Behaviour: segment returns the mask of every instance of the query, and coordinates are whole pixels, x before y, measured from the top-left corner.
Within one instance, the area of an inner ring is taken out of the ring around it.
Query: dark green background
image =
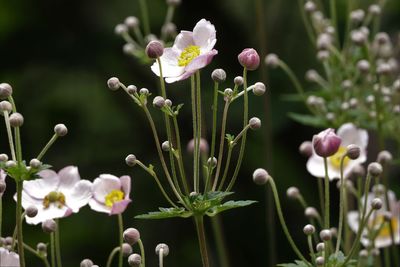
[[[0,81],[12,84],[18,108],[26,119],[22,129],[23,151],[26,161],[34,158],[51,135],[55,124],[62,122],[68,126],[70,134],[56,142],[44,159],[57,170],[67,165],[78,165],[82,179],[94,180],[99,173],[128,174],[133,178],[132,204],[124,214],[125,225],[139,229],[146,247],[148,266],[158,266],[153,248],[161,241],[170,245],[170,254],[166,260],[166,266],[201,266],[194,226],[190,220],[176,219],[157,221],[142,221],[133,219],[134,216],[166,205],[151,178],[139,168],[128,168],[124,162],[125,155],[133,152],[142,162],[159,164],[148,125],[140,109],[122,92],[112,92],[106,88],[107,78],[117,76],[125,83],[148,88],[153,92],[157,91],[157,77],[145,66],[122,53],[123,40],[114,34],[114,26],[130,15],[140,16],[137,0],[108,1],[102,0],[54,0],[23,1],[19,0],[0,0]],[[252,199],[260,202],[248,208],[226,212],[223,217],[225,233],[230,252],[231,266],[268,266],[265,200],[266,196],[263,188],[257,187],[251,182],[251,172],[258,167],[269,167],[275,178],[284,201],[284,210],[295,239],[305,241],[301,230],[306,222],[297,204],[286,200],[284,193],[288,186],[293,185],[300,187],[305,197],[315,204],[316,197],[315,179],[305,172],[305,159],[298,155],[297,148],[302,141],[310,138],[317,130],[298,125],[286,117],[289,111],[304,111],[303,106],[282,100],[282,95],[295,92],[285,75],[279,69],[268,73],[269,114],[265,113],[265,97],[250,97],[250,115],[263,118],[263,129],[249,134],[247,151],[236,187],[235,199]],[[209,111],[212,86],[210,74],[214,68],[221,67],[227,71],[228,77],[225,87],[233,87],[233,77],[241,74],[241,68],[237,61],[237,54],[245,47],[259,47],[257,32],[254,0],[208,0],[198,1],[186,0],[177,10],[175,21],[179,29],[191,30],[197,21],[205,17],[216,26],[218,56],[202,72],[205,106]],[[88,257],[103,267],[110,250],[118,243],[117,218],[93,212],[87,206],[77,214],[61,220],[62,252],[65,266],[77,266],[81,259]],[[263,17],[268,51],[278,53],[295,71],[301,78],[307,69],[318,67],[298,14],[297,0],[270,0],[264,2]],[[167,87],[168,93],[175,103],[185,103],[180,120],[185,125],[189,125],[191,119],[189,110],[190,90],[188,80]],[[400,14],[400,2],[393,0],[387,4],[382,26],[394,36],[399,28]],[[4,202],[4,234],[11,235],[14,221],[13,182],[9,180]],[[149,0],[152,31],[158,33],[167,7],[163,0]],[[276,224],[277,245],[276,256],[279,262],[291,261],[294,257],[278,224]],[[231,109],[228,129],[232,135],[240,131],[241,107],[237,102]],[[46,241],[48,237],[42,233],[39,226],[25,226],[26,241],[33,246],[38,241]],[[0,127],[1,152],[8,152],[4,126]],[[249,74],[250,82],[260,81],[260,70]],[[191,127],[182,127],[185,143],[190,139]],[[37,266],[37,261],[28,254],[28,267]],[[265,137],[268,131],[273,132],[273,142],[267,144]],[[267,161],[265,155],[266,147],[272,148],[272,158]],[[398,174],[393,181],[399,189]],[[154,112],[157,121],[161,122],[159,113]],[[208,112],[207,123],[212,122]],[[371,152],[371,160],[377,153]],[[339,8],[341,19],[344,12]]]

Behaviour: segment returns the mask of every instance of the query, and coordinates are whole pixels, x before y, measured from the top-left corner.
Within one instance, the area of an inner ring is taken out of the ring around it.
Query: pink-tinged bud
[[[244,67],[249,70],[256,70],[258,67],[260,63],[260,58],[256,50],[255,50],[251,48],[247,48],[243,50],[238,56],[239,63]]]
[[[334,130],[330,128],[329,128],[316,135],[314,135],[313,138],[312,142],[314,150],[316,154],[322,157],[329,157],[335,154],[338,150],[340,146],[341,142],[341,138],[335,134]]]
[[[152,59],[156,59],[162,56],[164,51],[164,47],[162,43],[160,41],[156,41],[156,40],[154,41],[150,41],[146,47],[145,51],[148,57]]]

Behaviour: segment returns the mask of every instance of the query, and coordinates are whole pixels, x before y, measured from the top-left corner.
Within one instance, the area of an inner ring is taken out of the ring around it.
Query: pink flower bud
[[[164,47],[162,43],[160,41],[154,40],[155,41],[150,41],[146,47],[145,51],[148,57],[152,59],[156,59],[162,56],[164,51]]]
[[[338,150],[340,146],[341,142],[341,138],[335,134],[334,130],[330,128],[321,132],[317,135],[314,135],[313,138],[312,142],[314,150],[316,154],[322,157],[329,157],[335,154]]]
[[[258,67],[260,63],[260,58],[256,50],[255,50],[251,48],[245,48],[238,56],[239,63],[241,64],[241,65],[249,70],[256,70]]]

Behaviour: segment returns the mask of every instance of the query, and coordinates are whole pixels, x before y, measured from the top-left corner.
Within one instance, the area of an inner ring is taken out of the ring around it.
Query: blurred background
[[[70,134],[58,140],[43,160],[58,170],[68,165],[78,165],[82,179],[94,180],[100,173],[127,174],[133,177],[132,204],[124,214],[125,226],[139,229],[146,248],[147,266],[158,266],[154,248],[160,241],[170,245],[170,254],[166,260],[166,266],[201,266],[194,226],[190,219],[175,219],[151,221],[136,220],[134,216],[167,206],[151,177],[138,168],[128,168],[123,159],[131,152],[146,164],[153,164],[160,170],[150,130],[141,110],[121,91],[113,92],[107,89],[106,82],[109,77],[116,76],[124,83],[146,88],[156,93],[158,78],[150,70],[149,65],[144,65],[122,52],[123,40],[114,34],[114,27],[129,15],[140,16],[138,0],[119,0],[115,1],[93,0],[80,1],[50,0],[25,1],[19,0],[0,0],[0,82],[11,83],[18,109],[25,117],[22,133],[24,159],[34,158],[51,136],[56,123],[66,123]],[[236,185],[234,198],[258,200],[258,204],[224,213],[222,217],[224,233],[229,249],[230,266],[269,266],[271,256],[279,262],[289,262],[295,259],[276,220],[267,215],[266,207],[269,196],[268,190],[254,185],[251,179],[252,170],[259,167],[266,167],[274,176],[283,200],[284,212],[295,239],[305,241],[302,231],[306,221],[299,205],[286,199],[285,192],[290,185],[298,186],[306,199],[316,205],[316,180],[305,171],[306,159],[297,154],[300,142],[311,138],[318,130],[297,124],[287,117],[288,112],[306,112],[303,105],[283,100],[283,95],[295,92],[286,76],[279,69],[267,72],[263,68],[248,75],[251,83],[262,80],[267,83],[267,94],[261,97],[250,96],[250,116],[259,116],[263,121],[262,131],[250,132],[244,162]],[[233,78],[242,72],[236,56],[246,47],[276,53],[290,65],[302,80],[306,69],[319,67],[302,24],[297,3],[291,0],[214,0],[193,1],[183,0],[173,19],[179,29],[192,30],[196,22],[202,18],[210,20],[216,27],[218,41],[216,47],[219,53],[210,66],[201,71],[207,123],[211,123],[210,111],[212,86],[210,75],[214,68],[225,68],[228,77],[223,87],[233,87]],[[77,266],[82,259],[90,258],[100,266],[104,266],[109,253],[118,243],[117,217],[92,212],[87,205],[78,213],[61,220],[61,241],[64,266]],[[180,116],[181,125],[189,125],[191,121],[190,106],[190,86],[188,80],[168,86],[168,93],[173,102],[185,104]],[[400,1],[390,0],[386,6],[381,27],[393,36],[398,34],[400,18]],[[9,178],[5,197],[3,234],[11,235],[14,223],[14,202],[11,197],[15,191],[15,184]],[[152,33],[159,33],[167,8],[164,0],[148,0]],[[40,226],[26,226],[25,231],[26,242],[33,246],[38,242],[48,242],[48,236],[42,232]],[[240,131],[242,106],[237,102],[232,107],[228,123],[228,132],[234,134]],[[213,266],[218,266],[211,228],[207,220],[206,224]],[[0,152],[8,153],[5,126],[0,126]],[[272,229],[276,236],[276,246],[272,255],[267,239]],[[188,142],[192,133],[192,127],[182,127],[184,143]],[[391,183],[400,197],[398,171]],[[28,266],[38,266],[37,260],[28,253]],[[161,122],[161,114],[152,109],[156,121]],[[371,149],[370,158],[374,160],[377,152]],[[339,8],[339,18],[343,21],[344,11]],[[363,1],[365,6],[373,1]]]

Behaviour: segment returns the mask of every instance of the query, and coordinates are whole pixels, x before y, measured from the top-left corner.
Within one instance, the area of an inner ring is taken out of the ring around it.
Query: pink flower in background
[[[177,81],[186,79],[200,69],[203,68],[210,63],[212,59],[218,52],[217,50],[213,49],[216,43],[216,31],[214,25],[202,18],[194,27],[193,32],[189,31],[182,31],[178,34],[172,47],[164,49],[164,52],[160,59],[163,75],[167,83],[172,83]],[[157,75],[160,76],[159,65],[156,61],[151,67],[152,71]]]
[[[2,247],[0,247],[0,267],[18,267],[20,266],[19,259],[19,255],[14,252],[10,252],[6,249]]]
[[[109,174],[102,174],[94,180],[93,185],[93,198],[89,202],[90,207],[94,210],[100,212],[107,213],[110,215],[119,214],[124,212],[131,200],[129,197],[131,186],[131,180],[130,176],[123,176],[119,178],[113,175]]]

